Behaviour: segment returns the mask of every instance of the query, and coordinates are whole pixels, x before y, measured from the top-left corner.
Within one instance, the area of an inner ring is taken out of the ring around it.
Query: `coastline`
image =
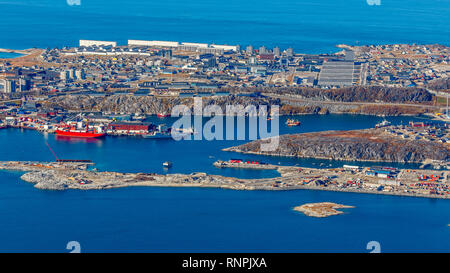
[[[0,48],[0,52],[3,53],[13,53],[25,55],[32,53],[32,49],[26,49],[22,50],[18,49],[12,49]]]
[[[249,151],[233,150],[234,147],[228,147],[230,148],[226,148],[222,149],[222,151],[239,153],[241,154],[258,155],[274,157],[291,158],[307,159],[328,160],[346,162],[370,162],[377,163],[375,162],[386,163],[390,163],[413,164],[422,164],[425,162],[423,161],[412,161],[403,163],[403,162],[384,160],[366,160],[355,158],[338,158],[322,157],[318,156],[312,157],[301,156],[289,155],[275,154],[260,152]]]
[[[436,126],[432,129],[426,129],[433,126],[422,124],[415,127],[411,124],[407,126],[387,126],[376,128],[353,130],[335,130],[279,135],[279,144],[274,151],[263,151],[260,146],[268,140],[256,140],[240,145],[222,149],[222,151],[269,156],[276,156],[296,158],[304,158],[343,161],[400,163],[407,164],[423,164],[430,160],[439,161],[445,166],[444,162],[448,162],[450,151],[446,138],[448,133],[447,124]]]
[[[181,187],[216,188],[235,190],[273,190],[277,191],[290,190],[316,190],[340,192],[373,194],[440,199],[450,199],[450,194],[440,195],[422,192],[402,191],[402,188],[393,188],[388,191],[382,191],[366,188],[353,188],[349,187],[341,188],[333,184],[326,186],[314,184],[310,185],[298,183],[306,177],[317,177],[317,175],[327,176],[338,169],[318,169],[287,166],[279,166],[277,170],[282,177],[255,179],[241,179],[203,173],[179,174],[169,174],[165,175],[150,173],[129,173],[90,171],[82,164],[76,163],[34,162],[6,161],[0,163],[0,170],[11,170],[23,172],[20,178],[26,182],[33,183],[36,188],[44,190],[65,190],[69,189],[86,190],[99,190],[128,187],[140,186],[163,187]],[[340,178],[335,179],[345,181],[352,177],[356,179],[356,175],[349,175],[345,174]]]

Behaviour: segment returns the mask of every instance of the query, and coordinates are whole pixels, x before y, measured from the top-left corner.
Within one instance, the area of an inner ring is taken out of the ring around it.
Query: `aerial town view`
[[[0,205],[13,211],[1,213],[0,252],[135,252],[180,253],[227,252],[232,253],[315,252],[450,252],[450,40],[436,29],[449,24],[450,3],[436,1],[439,8],[427,7],[429,14],[442,19],[422,28],[415,10],[403,15],[401,5],[387,0],[378,1],[352,0],[354,12],[348,11],[329,0],[318,1],[322,9],[336,9],[343,14],[337,27],[309,14],[321,15],[314,4],[288,0],[278,4],[284,19],[264,7],[240,22],[238,13],[252,10],[251,4],[232,3],[220,11],[213,11],[218,4],[150,3],[135,0],[128,8],[118,1],[112,1],[100,12],[103,1],[62,1],[54,6],[49,1],[28,0],[20,4],[0,3],[0,8],[12,16],[0,19],[0,30],[7,34],[0,42]],[[178,262],[181,269],[241,267],[230,260],[206,261],[203,265],[189,258]],[[22,27],[13,16],[20,10],[28,15],[24,22],[33,20],[42,24],[42,29],[22,35]],[[163,18],[156,14],[170,4],[182,5]],[[352,12],[360,13],[358,20],[366,29],[353,25]],[[292,34],[291,28],[308,27],[303,34]],[[55,14],[55,22],[46,22],[44,13]],[[138,9],[153,10],[154,15],[142,15]],[[254,267],[269,267],[263,258]],[[92,30],[83,32],[82,27],[93,24]],[[136,20],[135,31],[126,21]],[[372,29],[370,18],[381,25]],[[298,22],[297,14],[304,14],[305,21]],[[242,28],[242,33],[233,33],[234,26]],[[218,18],[207,20],[209,11]],[[274,31],[279,26],[286,26],[287,30]],[[408,36],[418,28],[416,37]],[[390,18],[398,14],[398,22]]]

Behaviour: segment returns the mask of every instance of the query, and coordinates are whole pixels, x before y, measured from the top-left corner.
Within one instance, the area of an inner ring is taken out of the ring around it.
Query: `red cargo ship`
[[[75,128],[69,125],[67,125],[61,128],[57,128],[55,132],[57,136],[73,137],[90,138],[98,138],[102,137],[106,135],[105,133],[99,133],[95,128],[90,130],[87,128],[89,128],[89,124],[87,124],[85,130],[78,130]]]

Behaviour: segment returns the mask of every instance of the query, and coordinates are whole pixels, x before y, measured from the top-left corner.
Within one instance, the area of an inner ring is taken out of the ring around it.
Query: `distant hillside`
[[[232,89],[233,91],[256,92],[281,94],[291,94],[300,96],[306,99],[313,99],[327,101],[352,102],[378,102],[401,103],[431,103],[433,100],[433,95],[426,90],[421,88],[402,88],[390,87],[372,86],[368,87],[358,86],[350,87],[334,89],[325,89],[301,87],[258,87],[248,88]]]
[[[326,100],[316,100],[292,105],[279,99],[267,97],[254,97],[230,95],[229,96],[213,97],[204,97],[202,100],[204,106],[212,104],[221,106],[225,113],[225,105],[241,105],[245,106],[252,105],[258,106],[263,105],[267,105],[269,110],[271,105],[280,105],[280,114],[284,115],[307,114],[318,114],[341,113],[377,115],[417,115],[432,112],[431,107],[425,107],[390,105],[367,105],[359,104],[331,103]],[[123,113],[133,114],[136,113],[155,114],[163,112],[171,112],[174,106],[182,104],[192,108],[194,99],[190,98],[165,97],[122,95],[112,95],[104,97],[100,97],[84,95],[63,95],[51,98],[42,104],[44,108],[50,110],[56,107],[74,111],[97,111]]]
[[[450,90],[450,78],[444,78],[442,79],[435,80],[431,82],[426,86],[433,90]]]

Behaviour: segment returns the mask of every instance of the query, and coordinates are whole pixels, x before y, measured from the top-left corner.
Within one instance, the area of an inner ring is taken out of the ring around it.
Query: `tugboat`
[[[383,120],[383,121],[375,125],[375,128],[379,128],[386,127],[391,125],[391,122],[387,121],[388,120]]]
[[[300,121],[293,119],[288,119],[286,122],[287,125],[291,127],[295,126],[299,126],[301,123]]]
[[[160,118],[162,118],[169,117],[169,114],[165,113],[157,113],[157,117]]]
[[[78,129],[69,124],[65,124],[62,126],[56,129],[55,132],[57,136],[71,137],[90,138],[98,138],[103,137],[107,134],[100,131],[95,128],[91,129],[89,129],[89,123],[87,123],[85,129]]]

